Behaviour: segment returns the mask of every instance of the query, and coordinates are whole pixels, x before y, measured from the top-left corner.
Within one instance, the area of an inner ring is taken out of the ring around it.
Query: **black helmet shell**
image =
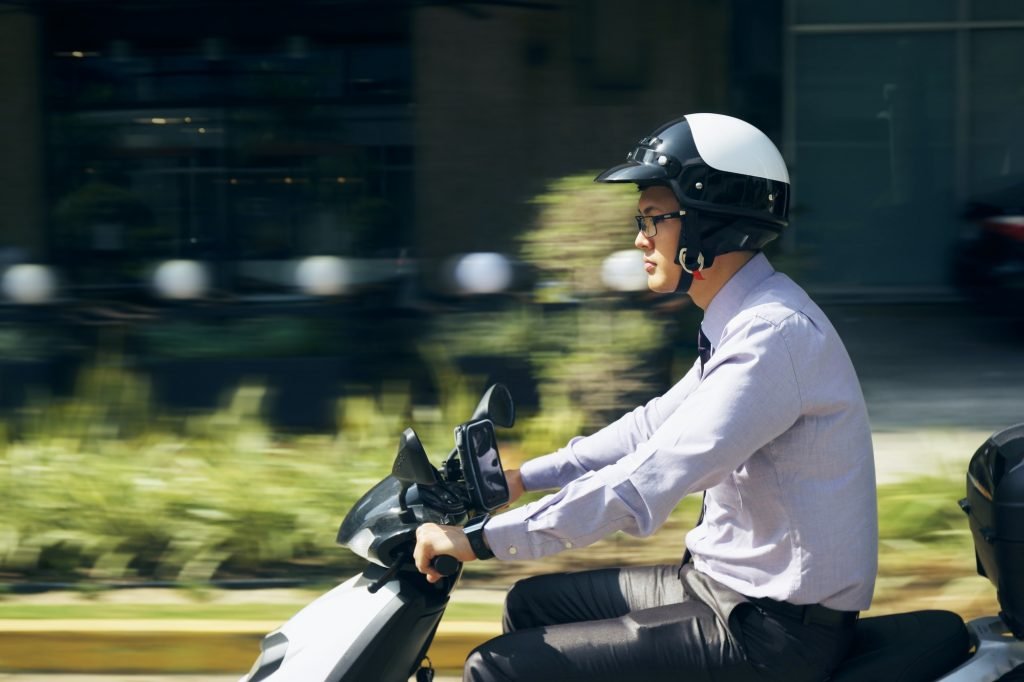
[[[757,250],[776,237],[788,225],[789,177],[784,160],[772,141],[755,127],[739,119],[717,114],[693,114],[668,122],[643,139],[627,156],[626,162],[608,169],[597,176],[596,182],[633,182],[641,187],[658,184],[669,186],[682,207],[692,214],[683,224],[697,225],[701,252],[709,266],[716,254],[745,249]]]

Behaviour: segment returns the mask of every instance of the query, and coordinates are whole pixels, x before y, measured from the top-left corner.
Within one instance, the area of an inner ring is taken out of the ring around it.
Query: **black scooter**
[[[512,427],[515,413],[511,395],[503,385],[488,388],[470,420],[455,428],[456,446],[435,470],[414,431],[403,432],[391,475],[377,484],[351,508],[338,531],[338,542],[369,562],[365,570],[308,605],[262,641],[260,657],[240,682],[405,682],[414,674],[418,682],[430,682],[434,670],[421,665],[463,567],[454,557],[436,557],[433,566],[446,577],[432,586],[415,568],[412,558],[416,529],[421,523],[458,524],[507,504],[509,494],[494,435],[494,425]],[[920,611],[860,619],[853,650],[831,682],[1024,682],[1024,423],[991,436],[972,458],[967,475],[967,496],[961,503],[974,534],[979,573],[989,577],[998,590],[1001,613],[966,622],[950,611]]]

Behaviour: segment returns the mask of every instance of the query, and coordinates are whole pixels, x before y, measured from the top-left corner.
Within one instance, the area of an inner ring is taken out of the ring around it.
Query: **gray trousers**
[[[817,681],[826,679],[848,650],[853,634],[852,623],[839,626],[812,624],[762,608],[763,599],[755,603],[684,564],[560,573],[527,578],[513,586],[506,599],[502,635],[481,645],[467,657],[463,682],[704,682],[737,682],[751,680]]]

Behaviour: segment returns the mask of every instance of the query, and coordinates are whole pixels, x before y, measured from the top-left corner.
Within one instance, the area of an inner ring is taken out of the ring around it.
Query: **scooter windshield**
[[[340,526],[337,536],[338,544],[355,549],[352,542],[358,537],[366,536],[361,531],[368,532],[374,521],[384,515],[397,517],[399,508],[399,497],[402,487],[401,483],[395,476],[388,476],[364,494],[348,513]],[[365,555],[357,551],[357,554]]]

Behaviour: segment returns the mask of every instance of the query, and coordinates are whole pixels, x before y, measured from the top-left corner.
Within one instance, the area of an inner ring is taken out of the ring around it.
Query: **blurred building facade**
[[[527,201],[560,175],[597,169],[618,158],[637,133],[687,109],[726,109],[728,8],[726,3],[655,2],[643,16],[615,2],[534,2],[378,3],[338,0],[279,3],[53,0],[4,4],[0,25],[9,37],[0,86],[15,106],[5,109],[3,187],[0,193],[7,260],[29,259],[55,264],[71,291],[139,289],[156,261],[180,257],[214,263],[217,288],[241,294],[282,284],[276,263],[308,255],[387,256],[411,252],[429,267],[453,252],[510,250],[532,211]]]
[[[7,111],[4,146],[15,151],[5,159],[3,195],[5,243],[30,251],[35,258],[56,264],[71,289],[128,289],[142,285],[148,266],[170,257],[215,262],[216,285],[232,292],[274,285],[274,262],[302,255],[375,252],[383,232],[391,232],[383,247],[401,243],[410,235],[397,218],[411,210],[413,180],[412,59],[408,8],[348,11],[334,3],[301,3],[294,11],[289,4],[183,2],[43,2],[6,5],[0,24],[14,40],[6,41],[2,89],[18,107]]]
[[[1008,0],[942,0],[938,2],[674,1],[645,3],[642,10],[611,0],[422,3],[345,0],[234,3],[154,0],[42,0],[1,3],[0,118],[0,245],[7,261],[27,259],[54,263],[71,289],[140,286],[150,263],[171,257],[216,261],[217,286],[242,293],[281,284],[274,262],[315,254],[375,256],[409,253],[430,264],[456,252],[514,249],[514,237],[532,217],[528,200],[561,175],[598,169],[621,157],[630,140],[669,117],[696,109],[732,113],[750,119],[780,143],[795,180],[792,232],[785,243],[811,288],[850,292],[939,293],[950,283],[949,258],[960,228],[958,209],[965,199],[1022,174],[1024,151],[1017,129],[1024,114],[1024,94],[1013,69],[1024,60],[1024,8]]]
[[[966,200],[1024,180],[1024,145],[1017,132],[1024,117],[1024,87],[1015,66],[1024,62],[1024,4],[994,0],[943,0],[928,3],[867,1],[854,3],[797,0],[787,3],[785,24],[784,129],[783,145],[795,182],[792,245],[812,258],[811,281],[826,289],[890,292],[898,296],[927,295],[943,291],[952,279],[951,262],[963,224],[961,216]]]
[[[163,307],[162,316],[182,324],[149,331],[141,351],[165,377],[165,396],[256,369],[226,366],[223,357],[261,358],[258,371],[283,376],[286,407],[313,385],[325,401],[335,391],[324,379],[371,372],[362,357],[384,358],[375,375],[414,351],[403,322],[387,322],[395,305],[443,292],[442,265],[451,254],[487,251],[515,254],[518,236],[537,219],[533,199],[558,177],[598,171],[621,159],[634,140],[673,116],[692,111],[726,112],[753,122],[777,142],[789,164],[794,185],[791,228],[783,239],[778,260],[813,293],[882,301],[944,298],[952,292],[952,259],[963,224],[960,213],[966,200],[1024,177],[1024,85],[1015,71],[1024,60],[1024,5],[1014,0],[861,0],[651,0],[638,7],[618,0],[250,0],[0,0],[0,319],[19,318],[7,281],[17,263],[40,263],[54,268],[59,304],[86,301],[158,303],[152,288],[158,274],[187,293],[188,262],[208,265],[203,294],[217,306]],[[0,342],[4,357],[39,354],[30,335]],[[336,294],[353,277],[369,285],[361,309]],[[25,397],[7,394],[23,381],[0,381],[0,409]],[[208,365],[184,371],[172,361],[190,352]],[[221,347],[204,349],[216,321]],[[631,248],[632,228],[622,225],[622,249]],[[340,258],[358,264],[357,272],[338,272]],[[300,271],[315,281],[303,291],[295,282]]]

